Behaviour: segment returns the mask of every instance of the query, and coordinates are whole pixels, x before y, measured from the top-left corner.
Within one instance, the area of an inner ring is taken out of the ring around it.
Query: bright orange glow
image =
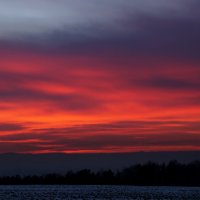
[[[0,71],[0,152],[27,152],[36,153],[59,152],[73,153],[116,152],[145,151],[200,150],[200,98],[199,81],[200,70],[196,67],[197,63],[189,63],[173,60],[146,58],[133,58],[125,57],[118,63],[110,59],[84,56],[48,55],[39,55],[26,52],[8,52],[1,50]],[[131,62],[125,62],[128,58]],[[149,63],[154,63],[150,67]]]

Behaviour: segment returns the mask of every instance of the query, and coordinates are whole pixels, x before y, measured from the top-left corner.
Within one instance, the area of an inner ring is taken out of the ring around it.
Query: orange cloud
[[[198,141],[200,136],[200,129],[199,125],[200,119],[200,83],[197,75],[200,71],[197,63],[187,63],[177,60],[169,60],[158,58],[131,58],[123,54],[118,63],[109,56],[103,58],[96,56],[90,57],[81,55],[61,55],[39,54],[19,52],[6,53],[1,50],[0,71],[0,141],[1,145],[0,152],[12,151],[17,152],[113,152],[172,150],[192,150],[200,148]]]

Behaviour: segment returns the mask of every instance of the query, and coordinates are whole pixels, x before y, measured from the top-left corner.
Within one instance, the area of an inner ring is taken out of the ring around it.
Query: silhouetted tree
[[[120,171],[114,172],[111,170],[102,170],[96,173],[91,171],[92,170],[84,169],[76,172],[68,171],[65,175],[53,174],[49,174],[42,176],[10,176],[0,177],[0,184],[5,185],[14,185],[23,184],[27,185],[34,184],[85,184],[96,184],[103,185],[101,184],[111,185],[109,184],[118,185],[139,185],[156,186],[154,185],[161,186],[165,185],[172,186],[200,186],[200,161],[195,161],[188,164],[181,164],[176,161],[172,161],[167,164],[158,164],[153,162],[149,162],[145,164],[138,164],[124,169]]]

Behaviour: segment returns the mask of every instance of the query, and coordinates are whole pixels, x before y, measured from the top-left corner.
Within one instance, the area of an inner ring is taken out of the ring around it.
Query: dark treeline
[[[77,172],[69,171],[64,175],[54,174],[50,174],[42,176],[26,176],[0,177],[0,185],[15,185],[43,184],[69,184],[73,185],[77,184],[98,185],[127,185],[163,186],[200,186],[200,161],[195,161],[188,164],[181,164],[176,161],[172,161],[167,164],[158,164],[151,162],[144,164],[138,164],[124,169],[120,171],[114,172],[110,170],[104,170],[97,172],[92,172],[91,170],[85,169]]]

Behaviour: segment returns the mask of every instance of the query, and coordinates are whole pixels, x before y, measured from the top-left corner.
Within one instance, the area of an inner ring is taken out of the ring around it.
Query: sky
[[[0,149],[0,153],[12,152],[19,153],[100,153],[154,151],[189,151],[200,150],[200,27],[199,0],[73,0],[0,0],[0,7]]]

